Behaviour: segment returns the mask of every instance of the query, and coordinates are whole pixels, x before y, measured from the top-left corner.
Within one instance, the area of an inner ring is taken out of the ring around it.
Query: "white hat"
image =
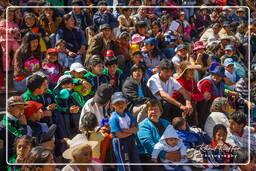
[[[85,71],[86,71],[85,67],[80,63],[76,62],[74,63],[72,63],[70,67],[70,71],[80,72]]]
[[[86,145],[92,146],[91,147],[92,149],[95,148],[98,143],[97,141],[88,141],[86,135],[84,134],[79,134],[77,135],[68,143],[70,147],[66,150],[64,152],[62,156],[66,159],[71,159],[73,158],[72,153],[74,150],[82,147]]]

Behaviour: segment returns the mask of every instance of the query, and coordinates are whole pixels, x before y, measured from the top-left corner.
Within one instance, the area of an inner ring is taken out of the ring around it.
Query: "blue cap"
[[[234,60],[231,58],[226,58],[224,61],[224,65],[225,67],[229,65],[234,64]]]
[[[224,21],[223,25],[224,27],[227,26],[231,26],[231,25],[229,21]]]
[[[225,68],[223,66],[219,66],[219,65],[215,67],[213,71],[210,72],[214,74],[215,74],[222,77],[226,77],[225,74]]]
[[[186,46],[183,44],[178,45],[175,49],[175,52],[180,51],[178,50],[186,49]]]
[[[225,50],[234,50],[236,48],[232,45],[226,45],[225,48]]]
[[[144,40],[143,43],[148,44],[154,45],[155,47],[156,43],[156,39],[152,37],[149,38]]]
[[[124,96],[122,92],[116,92],[112,95],[111,100],[112,104],[114,104],[118,102],[119,101],[121,101],[126,102],[127,100]]]

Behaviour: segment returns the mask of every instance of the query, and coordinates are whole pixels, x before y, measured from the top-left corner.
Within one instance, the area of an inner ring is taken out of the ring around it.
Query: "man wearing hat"
[[[105,84],[102,84],[98,87],[96,92],[93,98],[89,99],[85,104],[82,110],[80,118],[79,125],[81,124],[81,119],[86,112],[87,111],[89,111],[93,113],[97,116],[98,124],[99,127],[102,127],[106,125],[106,123],[108,123],[109,116],[110,116],[108,112],[109,110],[109,102],[111,97],[113,93],[113,89],[111,85],[109,84],[103,83]]]
[[[30,127],[28,126],[27,125],[27,120],[24,114],[24,108],[26,104],[21,96],[11,96],[7,101],[7,114],[4,115],[3,119],[0,123],[0,139],[4,141],[4,148],[5,150],[6,138],[8,138],[8,157],[10,157],[14,155],[13,145],[16,137],[19,137],[23,135],[32,135],[32,131]],[[6,127],[8,131],[8,135],[6,135]]]
[[[176,55],[174,56],[173,57],[171,60],[175,67],[176,68],[178,68],[179,64],[183,61],[186,60],[187,56],[187,49],[185,45],[183,44],[178,45],[175,49],[175,51]]]
[[[202,119],[199,120],[199,126],[204,129],[204,125],[206,120],[210,113],[209,109],[214,99],[218,97],[228,96],[233,98],[233,99],[238,97],[238,94],[232,91],[226,90],[224,85],[225,83],[224,78],[226,77],[225,74],[225,68],[222,66],[219,65],[215,67],[213,71],[211,71],[211,75],[208,76],[204,78],[198,82],[198,86],[199,90],[203,93],[205,97],[208,97],[208,99],[206,99],[198,103],[198,117]]]
[[[224,21],[223,26],[222,24],[222,29],[220,30],[218,34],[219,34],[220,37],[226,36],[230,36],[235,37],[235,35],[232,31],[231,25],[230,21]]]
[[[207,41],[211,38],[216,39],[214,40],[218,40],[220,38],[218,34],[221,28],[220,24],[218,23],[216,23],[211,26],[213,27],[208,28],[203,34],[200,39],[200,41],[202,41],[205,46],[210,42]]]
[[[110,25],[108,24],[104,24],[100,25],[100,31],[97,35],[96,34],[92,40],[91,44],[89,46],[86,57],[85,64],[87,66],[90,59],[93,55],[99,55],[102,60],[104,59],[104,55],[107,50],[113,50],[115,55],[119,58],[124,58],[121,54],[118,42],[114,39],[112,33],[112,29]]]

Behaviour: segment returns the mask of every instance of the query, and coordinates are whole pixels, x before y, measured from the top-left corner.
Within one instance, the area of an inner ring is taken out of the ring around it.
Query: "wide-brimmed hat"
[[[113,89],[111,85],[109,84],[103,83],[105,84],[101,84],[98,88],[94,96],[94,102],[96,102],[96,103],[104,105],[105,104],[110,100],[113,93]]]
[[[187,61],[182,61],[180,64],[178,73],[177,74],[176,79],[179,79],[181,76],[182,78],[182,75],[187,71],[185,70],[192,69],[201,69],[202,68],[201,65],[194,65]]]
[[[196,42],[195,42],[193,50],[194,51],[201,49],[205,49],[205,46],[204,46],[202,41],[198,41]]]
[[[225,74],[225,68],[222,66],[216,66],[213,71],[210,72],[213,74],[215,74],[222,77],[226,77]]]
[[[79,134],[77,135],[68,143],[70,147],[67,150],[63,152],[62,156],[66,159],[73,159],[73,158],[72,154],[74,150],[78,149],[86,145],[92,146],[91,147],[92,149],[95,148],[98,143],[97,141],[88,141],[86,135],[84,134]]]
[[[7,101],[7,105],[9,106],[20,105],[26,105],[26,103],[25,103],[23,98],[20,96],[14,96],[10,97]]]
[[[145,38],[145,37],[138,34],[134,34],[132,37],[132,44],[136,44],[142,42]]]

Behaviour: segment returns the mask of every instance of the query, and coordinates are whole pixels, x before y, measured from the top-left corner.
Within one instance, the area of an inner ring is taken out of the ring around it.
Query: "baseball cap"
[[[26,103],[25,103],[23,98],[20,96],[14,96],[10,97],[7,101],[7,105],[9,106],[20,105],[26,105]]]
[[[47,54],[52,53],[58,54],[57,53],[59,52],[54,48],[50,48],[47,50]]]
[[[178,45],[175,49],[175,52],[180,51],[178,50],[186,49],[186,46],[183,44]]]
[[[70,71],[81,72],[86,71],[85,67],[80,63],[76,62],[74,63],[72,63],[70,67]]]
[[[109,84],[103,83],[105,84],[100,85],[97,90],[94,97],[94,101],[99,104],[103,104],[102,105],[107,103],[110,99],[112,95],[113,91],[113,89],[111,85]]]
[[[232,58],[226,58],[224,61],[224,65],[226,68],[226,66],[234,64],[234,62]]]
[[[225,48],[225,50],[234,50],[235,49],[233,45],[226,45]]]
[[[112,95],[111,100],[112,104],[114,104],[119,101],[127,102],[125,101],[127,101],[122,92],[116,92]]]
[[[27,101],[26,104],[27,104],[24,109],[24,114],[27,118],[27,116],[31,116],[32,114],[36,112],[40,109],[42,108],[43,104],[33,101]]]

